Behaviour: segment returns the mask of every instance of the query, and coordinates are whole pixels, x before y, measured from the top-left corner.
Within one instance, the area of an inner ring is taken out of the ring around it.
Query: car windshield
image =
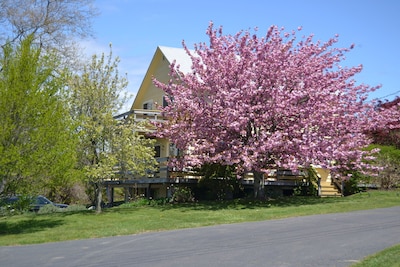
[[[37,196],[36,203],[37,204],[44,205],[51,204],[52,202],[46,198],[41,196],[39,196],[38,198]]]

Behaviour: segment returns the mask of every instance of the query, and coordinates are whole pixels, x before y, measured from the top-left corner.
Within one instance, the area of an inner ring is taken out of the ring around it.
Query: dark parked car
[[[53,205],[60,208],[67,208],[68,206],[67,204],[63,204],[55,203],[46,198],[46,197],[40,195],[35,197],[30,198],[26,197],[15,196],[7,198],[4,200],[2,202],[12,207],[20,202],[26,201],[26,200],[30,202],[29,206],[31,211],[35,211],[35,212],[39,211],[40,208],[46,205]]]

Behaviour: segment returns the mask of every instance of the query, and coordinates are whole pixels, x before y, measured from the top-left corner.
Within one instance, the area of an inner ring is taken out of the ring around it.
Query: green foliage
[[[117,126],[117,121],[114,120],[113,116],[121,107],[125,100],[120,95],[122,91],[127,85],[126,78],[120,76],[117,69],[119,60],[118,58],[114,59],[110,50],[110,53],[107,58],[103,53],[100,57],[94,54],[91,61],[83,67],[82,73],[73,75],[69,78],[69,88],[70,110],[73,117],[78,123],[77,132],[79,136],[79,166],[86,169],[87,175],[90,181],[97,181],[106,178],[111,178],[114,174],[112,168],[117,161],[114,155],[110,153],[112,136]]]
[[[83,205],[71,205],[66,208],[60,208],[51,204],[49,204],[40,208],[38,212],[36,213],[41,214],[47,214],[65,212],[71,212],[84,211],[88,209]]]
[[[295,188],[294,189],[294,195],[299,196],[317,196],[318,194],[318,189],[315,185],[315,184],[310,182],[308,185],[300,185]]]
[[[371,183],[375,183],[384,189],[390,189],[395,188],[400,186],[400,150],[393,146],[373,145],[369,147],[372,149],[378,148],[380,150],[375,159],[374,164],[382,168],[376,177],[371,177],[370,179]]]
[[[94,187],[96,210],[101,212],[102,194],[102,181],[116,177],[127,178],[132,175],[144,175],[148,169],[153,169],[156,163],[154,156],[153,141],[140,136],[137,131],[140,127],[135,122],[115,120],[113,116],[117,113],[125,102],[126,98],[123,92],[127,85],[126,77],[120,75],[118,71],[119,58],[114,58],[110,47],[110,54],[105,57],[104,52],[101,56],[93,55],[91,62],[85,65],[81,73],[71,76],[69,80],[70,97],[70,112],[79,125],[76,130],[79,137],[78,156],[78,166],[85,171],[86,182]]]
[[[283,191],[280,189],[275,187],[271,188],[267,187],[265,194],[266,197],[270,199],[275,199],[283,197]],[[298,196],[297,194],[296,196]]]
[[[220,177],[229,178],[234,178],[236,177],[236,173],[235,166],[229,165],[224,165],[217,163],[205,163],[200,169],[199,167],[198,173],[203,176],[207,178],[222,178]]]
[[[183,186],[175,186],[171,200],[171,202],[179,203],[194,202],[194,197],[191,188]]]
[[[120,178],[125,179],[134,176],[145,176],[148,172],[155,171],[157,163],[154,157],[154,147],[155,141],[154,139],[146,138],[138,132],[145,126],[128,119],[123,122],[118,124],[113,134],[112,146],[112,152],[116,159],[116,165],[114,166],[114,170],[118,170]]]
[[[218,178],[204,177],[199,181],[196,192],[196,196],[198,199],[211,200],[220,200],[231,199],[244,196],[243,189],[237,178],[229,178],[231,177],[223,178]]]
[[[294,195],[299,196],[317,196],[318,194],[318,175],[315,169],[311,167],[306,170],[307,176],[306,178],[308,185],[304,184],[302,184],[298,186],[294,189]]]
[[[204,177],[199,181],[195,193],[197,199],[206,200],[219,200],[230,199],[240,197],[244,195],[243,189],[236,176],[235,166],[222,165],[220,164],[204,164],[197,172]]]
[[[344,182],[344,190],[343,194],[346,196],[361,192],[362,190],[362,184],[366,184],[369,182],[370,178],[368,176],[361,174],[363,173],[358,172],[354,171],[356,172],[353,172],[349,179]]]
[[[150,205],[151,200],[145,197],[140,197],[136,199],[128,204],[124,204],[122,205],[131,206],[145,206]]]
[[[140,197],[136,199],[127,203],[124,203],[119,206],[122,208],[138,207],[149,206],[164,206],[170,203],[170,199],[166,198],[154,199],[149,199],[145,197]]]
[[[31,210],[32,197],[31,197],[27,195],[20,195],[16,201],[8,201],[4,199],[0,201],[0,215],[3,216],[15,215],[22,214]]]
[[[387,157],[397,163],[400,163],[400,150],[393,146],[375,145],[373,145],[369,146],[369,150],[370,148],[371,150],[377,148],[380,150],[378,154],[378,157],[381,156]]]
[[[47,214],[59,212],[63,210],[64,209],[62,209],[51,204],[47,204],[49,205],[46,205],[42,207],[38,210],[38,214]]]
[[[63,91],[65,84],[64,76],[60,72],[56,73],[55,68],[58,61],[56,57],[50,54],[43,56],[38,48],[32,43],[33,36],[30,36],[19,45],[14,47],[9,44],[4,46],[0,58],[0,126],[0,186],[0,194],[17,193],[23,194],[40,192],[44,190],[56,191],[70,183],[72,176],[68,175],[75,166],[75,136],[72,131],[72,121],[68,113]]]

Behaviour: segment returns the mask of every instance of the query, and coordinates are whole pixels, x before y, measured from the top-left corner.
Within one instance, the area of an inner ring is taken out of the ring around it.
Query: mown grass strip
[[[373,191],[342,198],[287,197],[262,201],[246,200],[242,199],[229,201],[155,205],[137,205],[130,203],[107,209],[99,215],[92,211],[69,212],[46,214],[28,214],[4,217],[0,217],[0,246],[20,245],[81,239],[134,234],[152,231],[160,231],[213,225],[286,218],[289,217],[342,212],[389,207],[400,205],[400,191]]]
[[[383,267],[381,266],[390,267],[400,267],[400,244],[386,249],[378,253],[369,256],[364,259],[359,263],[352,265],[352,267]]]

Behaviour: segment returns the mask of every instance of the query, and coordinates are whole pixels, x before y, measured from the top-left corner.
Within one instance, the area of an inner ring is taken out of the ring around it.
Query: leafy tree
[[[114,167],[118,172],[121,179],[128,179],[135,176],[144,176],[147,172],[154,171],[157,163],[154,157],[155,153],[154,148],[155,140],[153,139],[146,138],[143,132],[146,132],[146,123],[140,123],[133,121],[128,117],[125,121],[118,123],[113,133],[112,147],[112,152],[116,159],[117,164]]]
[[[238,173],[252,171],[255,178],[255,197],[264,197],[263,174],[270,168],[285,168],[295,170],[300,167],[307,168],[313,164],[329,169],[338,176],[353,169],[364,169],[369,166],[362,161],[370,152],[361,149],[371,142],[364,133],[366,128],[379,127],[373,104],[366,102],[368,93],[378,88],[356,83],[353,77],[362,70],[362,66],[352,67],[341,67],[340,63],[351,48],[336,48],[337,37],[331,39],[326,42],[314,41],[312,36],[304,37],[296,43],[296,31],[287,32],[275,26],[270,27],[265,36],[261,37],[244,30],[234,35],[223,35],[222,27],[216,30],[211,23],[207,31],[210,44],[198,43],[192,52],[183,44],[193,63],[191,73],[182,73],[177,65],[171,64],[171,82],[167,84],[155,81],[156,85],[165,91],[168,104],[163,110],[169,121],[159,128],[159,136],[170,139],[180,149],[187,152],[179,159],[174,162],[175,166],[199,166],[205,163],[219,163],[223,165],[236,165]]]
[[[379,148],[379,152],[374,162],[374,163],[383,168],[379,171],[379,175],[376,177],[372,177],[372,182],[379,185],[382,189],[392,189],[400,186],[400,149],[393,146],[377,145],[372,145],[371,148]]]
[[[19,194],[49,193],[58,194],[61,186],[67,186],[72,181],[76,158],[75,151],[75,137],[72,133],[72,121],[67,111],[63,90],[65,83],[64,76],[55,75],[54,70],[57,60],[54,56],[49,55],[40,57],[40,49],[33,45],[33,36],[28,36],[20,45],[14,48],[10,45],[4,46],[0,59],[0,187],[0,194]]]
[[[95,195],[96,211],[101,212],[103,181],[121,175],[125,179],[127,173],[134,173],[144,174],[146,169],[151,167],[155,162],[151,141],[139,136],[135,125],[128,121],[124,122],[115,120],[113,116],[120,110],[126,99],[122,93],[128,84],[125,77],[120,75],[118,71],[119,58],[113,58],[111,50],[107,58],[103,53],[100,57],[94,55],[90,63],[84,66],[82,73],[71,76],[70,83],[70,89],[71,111],[73,116],[79,123],[77,130],[80,140],[78,148],[79,164],[86,172],[87,181],[95,187]]]

